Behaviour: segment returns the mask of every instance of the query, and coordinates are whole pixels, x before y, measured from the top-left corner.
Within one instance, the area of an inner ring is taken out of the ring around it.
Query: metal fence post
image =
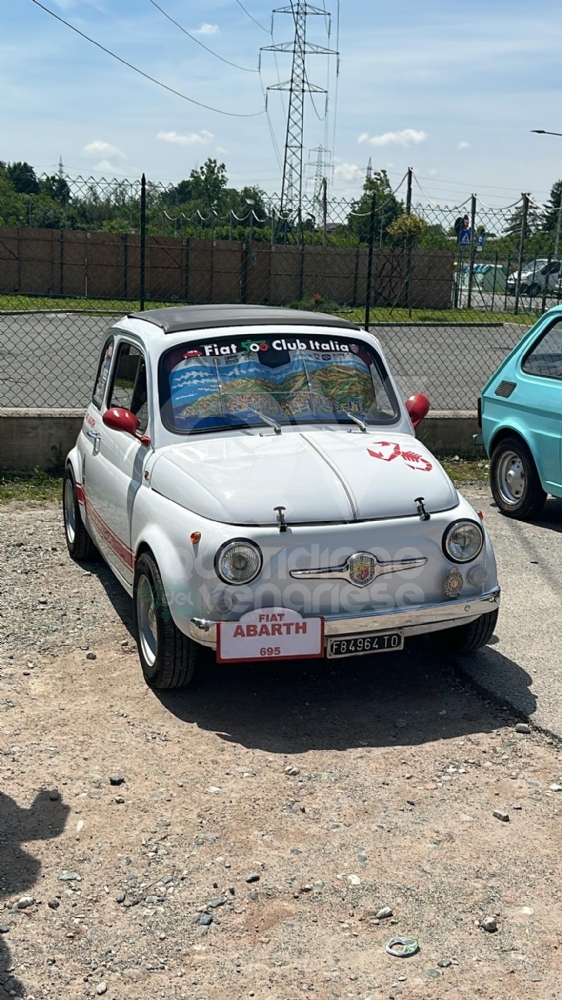
[[[376,197],[374,193],[372,196],[369,223],[368,254],[366,288],[365,317],[365,329],[369,331],[371,297],[372,293],[373,252],[374,245]]]
[[[496,290],[497,274],[499,253],[496,249],[495,256],[494,275],[492,292],[491,309],[492,313],[494,312],[495,298]]]
[[[144,172],[141,179],[140,219],[140,311],[144,311],[146,298],[146,180]]]
[[[406,285],[408,314],[410,319],[412,315],[411,294],[412,251],[412,243],[411,236],[408,236],[407,241],[407,287]],[[406,209],[406,215],[411,216],[412,192],[412,188],[413,170],[410,166],[407,173],[407,186]]]
[[[408,216],[411,214],[412,192],[413,168],[409,167],[407,173],[407,184],[406,207],[406,213]]]
[[[473,276],[476,242],[476,235],[475,231],[476,223],[476,215],[477,197],[474,193],[471,197],[471,245],[469,257],[469,270],[468,281],[467,304],[467,309],[471,309],[472,301]]]
[[[546,269],[545,280],[542,292],[541,301],[541,314],[545,313],[546,307],[546,299],[549,288],[550,270],[550,266],[552,258],[552,255],[549,251]]]
[[[529,196],[526,192],[521,195],[523,200],[522,211],[522,217],[520,241],[518,260],[518,267],[516,285],[514,313],[518,313],[520,295],[521,275],[523,264],[526,234],[529,203]]]

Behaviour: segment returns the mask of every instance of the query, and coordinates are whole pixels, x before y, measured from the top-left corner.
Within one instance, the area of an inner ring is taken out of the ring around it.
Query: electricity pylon
[[[265,51],[293,54],[290,80],[270,86],[268,90],[289,91],[289,96],[280,208],[281,215],[297,217],[301,211],[303,180],[303,134],[305,94],[327,94],[326,89],[309,82],[306,69],[306,55],[313,54],[330,56],[339,54],[336,51],[307,41],[307,17],[312,16],[330,17],[325,10],[316,7],[304,0],[292,0],[289,6],[274,10],[273,14],[290,14],[294,20],[294,36],[292,41],[264,47]]]

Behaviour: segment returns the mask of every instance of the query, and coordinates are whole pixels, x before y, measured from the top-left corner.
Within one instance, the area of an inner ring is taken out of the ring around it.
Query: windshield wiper
[[[367,424],[360,418],[354,414],[350,412],[346,411],[345,414],[346,416],[358,425],[363,433],[367,433]]]
[[[274,429],[275,434],[281,434],[282,432],[281,426],[272,418],[264,414],[260,411],[252,407],[248,407],[249,410],[254,413],[265,423],[270,426]]]

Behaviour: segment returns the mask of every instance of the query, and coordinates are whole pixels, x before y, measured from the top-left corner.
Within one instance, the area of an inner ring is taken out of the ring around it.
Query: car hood
[[[307,432],[266,433],[262,436],[252,434],[203,439],[170,446],[157,458],[151,474],[151,488],[189,510],[213,520],[240,525],[270,525],[276,523],[276,506],[284,506],[287,524],[342,522],[416,515],[418,497],[423,497],[427,512],[450,509],[459,503],[456,490],[440,465],[420,441],[409,435],[377,430],[372,433],[315,430]]]

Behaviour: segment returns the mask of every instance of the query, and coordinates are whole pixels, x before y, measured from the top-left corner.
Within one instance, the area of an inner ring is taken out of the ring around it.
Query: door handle
[[[100,449],[101,443],[101,433],[96,431],[88,430],[87,429],[86,434],[93,442],[93,455],[98,454]]]

